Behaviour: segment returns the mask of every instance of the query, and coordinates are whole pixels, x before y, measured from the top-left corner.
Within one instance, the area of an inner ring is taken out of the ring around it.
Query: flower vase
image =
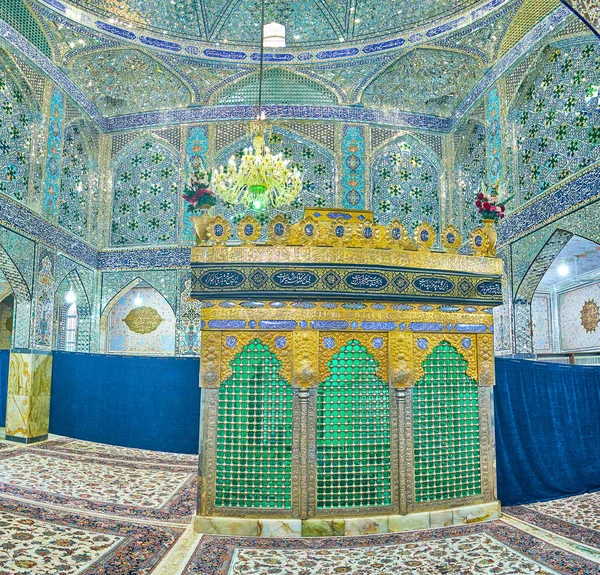
[[[204,212],[199,215],[195,215],[190,218],[193,223],[195,229],[196,237],[196,245],[205,245],[209,243],[209,239],[207,235],[207,228],[213,218],[205,212]]]
[[[488,248],[490,255],[495,255],[496,251],[497,237],[497,232],[495,227],[498,220],[491,218],[482,218],[483,227],[482,228],[483,233],[488,239],[489,243]]]

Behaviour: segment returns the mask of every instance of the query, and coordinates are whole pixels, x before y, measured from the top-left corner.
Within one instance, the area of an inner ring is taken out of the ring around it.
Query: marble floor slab
[[[48,503],[64,507],[124,517],[189,523],[195,510],[196,488],[196,471],[194,467],[140,463],[136,461],[107,460],[79,454],[70,454],[24,447],[17,449],[0,450],[0,493],[36,502]]]

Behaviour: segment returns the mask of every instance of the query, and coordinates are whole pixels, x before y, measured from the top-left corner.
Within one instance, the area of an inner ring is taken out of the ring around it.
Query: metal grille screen
[[[467,362],[450,343],[442,341],[423,362],[424,377],[414,385],[414,457],[416,502],[423,502],[473,496],[481,493],[478,398],[478,383],[467,375]]]
[[[367,506],[385,506],[391,504],[390,473],[390,430],[389,417],[390,409],[388,384],[376,375],[379,364],[358,340],[349,340],[328,364],[330,376],[319,385],[317,404],[317,508],[337,508]]]
[[[216,490],[216,506],[234,507],[290,509],[291,505],[292,423],[292,386],[280,377],[281,361],[258,339],[254,339],[231,361],[232,376],[220,384],[219,395]]]

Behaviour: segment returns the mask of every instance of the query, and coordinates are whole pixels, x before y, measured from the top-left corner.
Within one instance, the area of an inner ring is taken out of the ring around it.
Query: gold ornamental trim
[[[414,356],[414,377],[416,382],[424,376],[423,364],[426,359],[441,342],[446,341],[456,349],[459,354],[463,356],[468,363],[467,372],[468,376],[478,381],[479,377],[477,366],[477,340],[475,334],[460,333],[462,334],[420,334],[415,337]],[[463,340],[469,340],[469,346],[463,345]]]
[[[301,324],[302,320],[309,322],[319,320],[332,321],[341,320],[349,323],[353,322],[374,321],[404,322],[407,327],[406,336],[411,334],[410,323],[429,324],[440,323],[444,325],[469,324],[485,325],[488,331],[493,322],[493,314],[483,310],[490,310],[489,306],[466,306],[475,311],[466,311],[458,306],[455,312],[441,311],[446,305],[426,306],[417,302],[407,302],[403,304],[376,304],[359,309],[354,306],[349,308],[343,307],[344,302],[319,302],[308,308],[295,305],[299,302],[277,300],[274,308],[269,301],[261,302],[259,308],[245,307],[243,301],[235,300],[227,302],[227,307],[222,307],[219,301],[207,300],[208,306],[202,309],[202,318],[205,323],[204,331],[211,331],[210,320],[243,320],[247,322],[260,318],[260,321],[277,320],[292,320],[298,323],[297,330],[302,330]],[[433,331],[426,326],[415,331],[422,332]],[[426,312],[424,308],[432,308]]]
[[[437,271],[451,271],[473,274],[502,275],[502,260],[495,258],[481,257],[451,253],[432,252],[425,250],[418,251],[366,248],[357,249],[308,245],[300,246],[268,245],[251,245],[233,246],[218,245],[209,247],[200,246],[192,248],[191,263],[214,264],[241,263],[276,263],[289,264],[300,263],[333,265],[338,264],[379,266]]]

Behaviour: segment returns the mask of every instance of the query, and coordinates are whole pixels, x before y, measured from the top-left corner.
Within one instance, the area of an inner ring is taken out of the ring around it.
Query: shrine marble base
[[[319,537],[364,535],[421,530],[486,521],[499,518],[501,514],[500,502],[495,502],[434,511],[413,513],[406,515],[308,519],[238,518],[213,516],[209,517],[196,516],[194,520],[195,531],[199,533],[212,534],[263,537]]]

